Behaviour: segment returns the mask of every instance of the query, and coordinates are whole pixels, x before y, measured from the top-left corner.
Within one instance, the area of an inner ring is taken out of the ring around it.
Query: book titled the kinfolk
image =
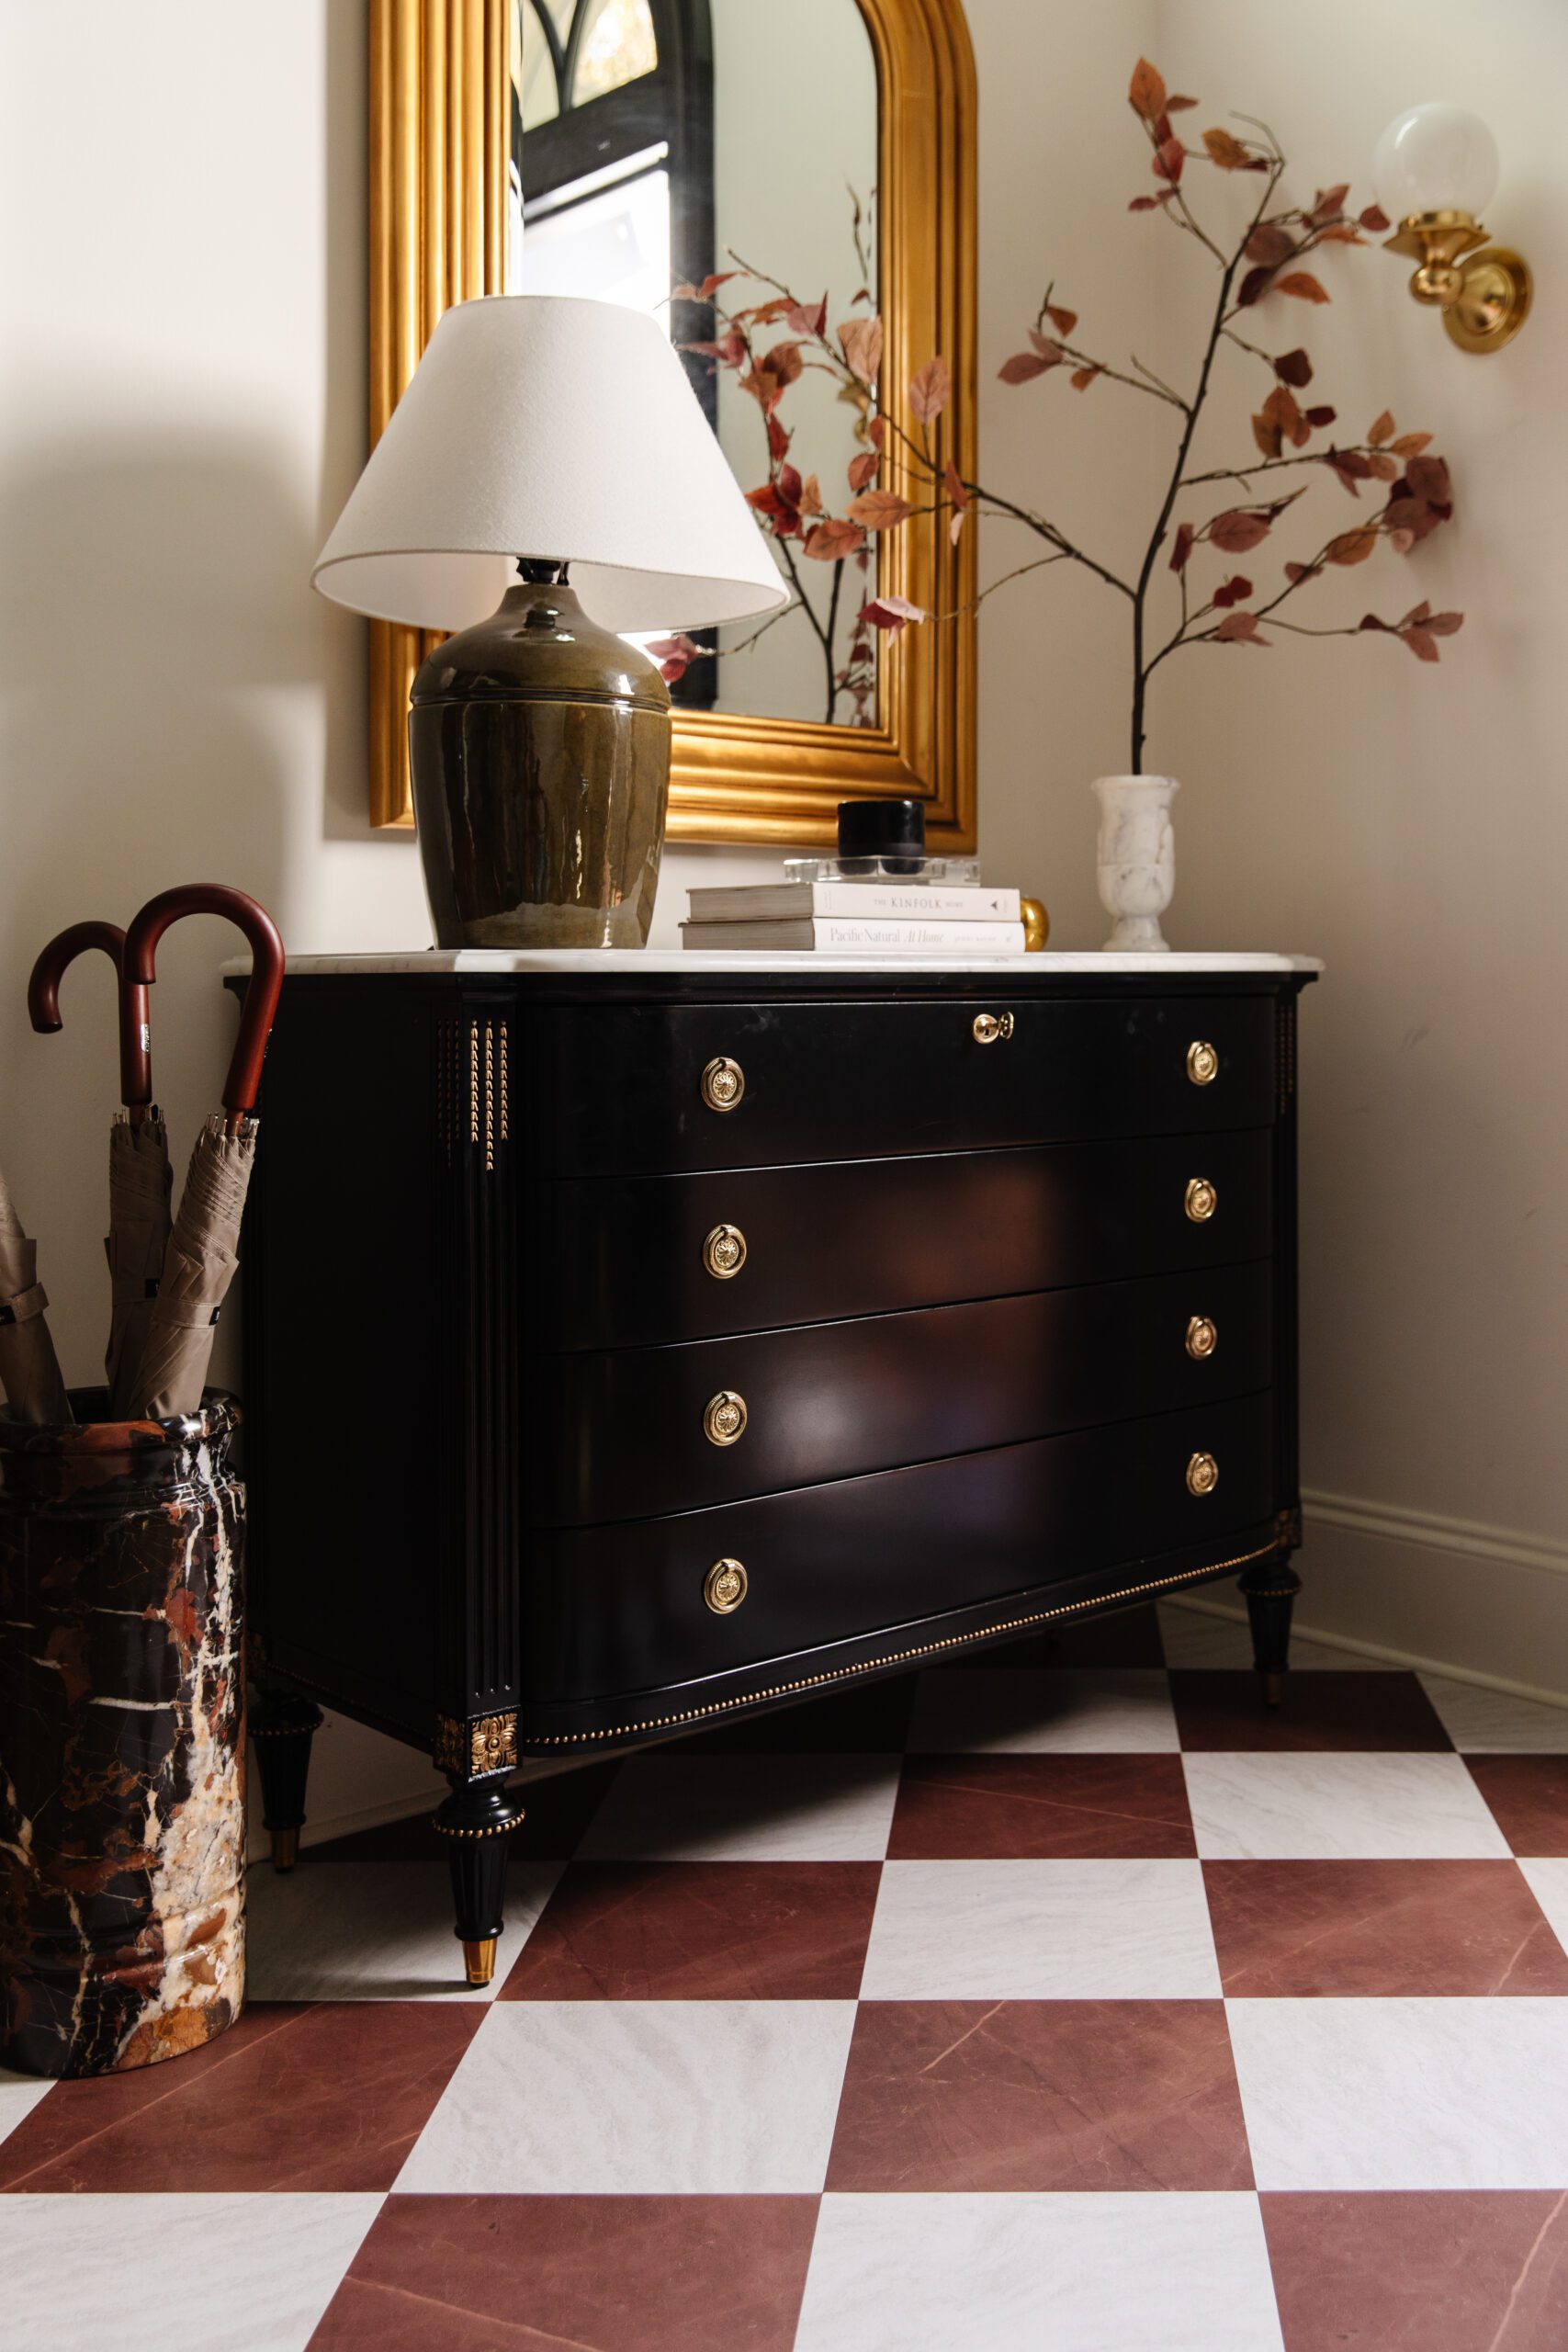
[[[1022,921],[999,919],[929,919],[892,914],[864,916],[807,913],[790,917],[759,920],[688,921],[681,925],[684,948],[724,952],[762,950],[872,954],[890,956],[960,953],[980,956],[1022,955],[1026,947]],[[850,885],[845,893],[857,900],[878,896],[901,897],[903,892]],[[692,893],[692,899],[742,895],[714,890]],[[979,896],[1017,899],[1017,892],[976,892]],[[913,892],[907,895],[964,897],[969,893]],[[836,886],[794,886],[815,891]]]
[[[688,891],[691,922],[703,925],[767,922],[794,919],[851,918],[858,922],[895,918],[928,924],[943,922],[1021,923],[1020,891],[973,885],[907,884],[885,879],[794,881],[748,886],[698,888]]]

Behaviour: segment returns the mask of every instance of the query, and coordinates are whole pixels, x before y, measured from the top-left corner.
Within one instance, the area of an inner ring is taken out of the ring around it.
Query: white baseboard
[[[1303,1497],[1304,1540],[1299,1562],[1304,1588],[1294,1614],[1294,1629],[1314,1641],[1551,1704],[1568,1704],[1568,1544],[1519,1532],[1310,1489]],[[1184,1604],[1208,1613],[1239,1620],[1244,1607],[1188,1595]]]

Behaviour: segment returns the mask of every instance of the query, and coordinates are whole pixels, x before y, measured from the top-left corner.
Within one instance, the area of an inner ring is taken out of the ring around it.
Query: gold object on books
[[[1029,897],[1021,897],[1020,914],[1024,929],[1025,952],[1041,952],[1045,948],[1050,933],[1050,920],[1047,909],[1042,901]]]

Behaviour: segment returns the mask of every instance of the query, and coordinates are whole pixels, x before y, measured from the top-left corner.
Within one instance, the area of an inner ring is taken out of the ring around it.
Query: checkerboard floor
[[[251,2007],[211,2050],[121,2079],[47,2086],[0,2075],[0,2335],[9,2352],[164,2349],[180,2329],[217,2352],[1554,2352],[1568,2343],[1568,1714],[1301,1645],[1284,1712],[1261,1711],[1241,1628],[1177,1608],[1135,1612],[701,1736],[536,1787],[513,1846],[506,1939],[491,1995],[456,1989],[444,1861],[421,1823],[309,1849],[295,1876],[252,1873]]]

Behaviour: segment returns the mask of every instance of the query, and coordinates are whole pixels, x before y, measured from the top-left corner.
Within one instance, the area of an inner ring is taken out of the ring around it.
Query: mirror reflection
[[[875,589],[875,546],[838,556],[819,537],[811,556],[810,480],[820,481],[827,503],[841,510],[850,469],[867,447],[867,405],[811,361],[810,325],[871,318],[877,310],[875,205],[878,130],[876,65],[857,0],[788,0],[786,53],[782,13],[752,0],[513,0],[508,290],[574,294],[624,302],[664,319],[736,476],[753,500],[793,593],[790,605],[770,622],[703,632],[671,650],[666,671],[680,707],[861,727],[878,723],[877,633],[860,625],[860,608]],[[804,129],[791,126],[790,76],[806,66],[811,95]]]

